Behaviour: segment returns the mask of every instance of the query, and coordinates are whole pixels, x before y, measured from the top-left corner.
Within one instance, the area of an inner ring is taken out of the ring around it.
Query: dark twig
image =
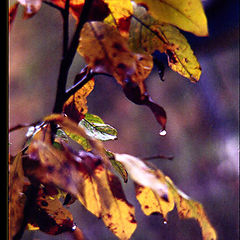
[[[83,26],[87,20],[88,16],[93,0],[86,0],[82,10],[82,12],[73,37],[69,48],[66,54],[62,60],[61,62],[59,76],[58,78],[57,91],[55,103],[53,111],[55,113],[61,113],[64,102],[66,98],[65,96],[66,94],[65,89],[66,91],[66,85],[68,73],[77,49],[79,42],[80,33]]]
[[[66,0],[65,7],[64,11],[61,12],[63,17],[63,59],[66,56],[68,48],[69,32],[69,4],[70,0]]]
[[[64,9],[58,6],[51,2],[43,0],[45,1],[42,2],[60,11],[61,12],[65,11],[64,10]]]
[[[157,156],[153,156],[142,158],[142,159],[146,161],[156,159],[161,159],[172,160],[175,158],[173,156],[169,156],[159,155],[155,155]]]

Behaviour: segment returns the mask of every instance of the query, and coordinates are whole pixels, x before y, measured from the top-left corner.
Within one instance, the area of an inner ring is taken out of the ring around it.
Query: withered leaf
[[[157,20],[162,23],[165,23],[173,25],[185,31],[189,31],[198,36],[207,36],[208,34],[207,18],[206,18],[202,4],[200,0],[193,0],[183,1],[179,2],[178,0],[166,0],[162,1],[154,0],[135,0],[136,3],[143,6],[148,10],[149,14],[153,16]]]
[[[66,209],[64,208],[62,204],[57,198],[49,196],[49,195],[45,193],[43,188],[40,188],[36,201],[31,210],[31,213],[29,221],[30,224],[36,228],[32,230],[36,230],[37,227],[38,228],[42,231],[49,234],[54,235],[61,234],[59,233],[65,232],[72,231],[73,225],[74,227],[72,214]]]
[[[63,112],[70,118],[74,121],[78,123],[81,119],[83,119],[85,114],[88,112],[87,101],[87,96],[91,93],[94,88],[94,79],[92,79],[89,81],[66,101],[63,106]]]
[[[22,222],[24,218],[24,209],[26,200],[26,196],[24,195],[24,191],[25,179],[22,164],[22,152],[19,152],[14,158],[14,159],[13,163],[9,165],[9,209],[8,207],[9,213],[9,239],[13,239],[15,235],[20,229],[22,225]]]
[[[122,37],[118,31],[111,26],[107,24],[100,22],[89,22],[84,25],[82,30],[80,39],[80,43],[78,47],[78,51],[85,59],[89,67],[93,69],[96,73],[106,73],[114,76],[115,79],[123,86],[125,80],[131,78],[131,80],[139,85],[142,94],[146,93],[145,92],[145,87],[143,82],[151,72],[153,66],[152,57],[139,54],[135,54],[130,51],[126,39]],[[94,48],[91,47],[94,45]]]

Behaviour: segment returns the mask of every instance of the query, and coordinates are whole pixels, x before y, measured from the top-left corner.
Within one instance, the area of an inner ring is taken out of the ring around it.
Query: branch
[[[66,56],[68,48],[69,30],[69,4],[70,0],[66,0],[65,7],[64,11],[60,12],[62,13],[63,21],[63,59]]]
[[[79,41],[80,33],[83,26],[87,20],[88,16],[93,0],[86,0],[84,5],[82,11],[76,30],[73,37],[69,48],[66,54],[62,60],[61,62],[60,69],[57,86],[57,91],[56,95],[55,104],[53,110],[54,113],[61,113],[62,111],[62,107],[64,103],[66,93],[65,91],[68,73],[77,49]]]

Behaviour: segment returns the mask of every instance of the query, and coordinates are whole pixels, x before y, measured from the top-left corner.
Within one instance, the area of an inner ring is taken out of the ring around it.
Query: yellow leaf
[[[204,240],[216,240],[217,238],[217,234],[215,230],[211,224],[206,214],[202,205],[198,202],[193,200],[177,188],[173,183],[170,178],[166,176],[165,178],[167,183],[169,187],[169,191],[173,194],[174,200],[176,204],[178,213],[181,218],[185,219],[189,218],[193,218],[197,220],[200,226],[202,231],[202,235]]]
[[[149,188],[148,187],[144,187],[138,184],[135,184],[136,196],[136,197],[139,202],[141,206],[141,208],[145,215],[150,215],[154,213],[159,213],[163,215],[164,220],[167,220],[167,216],[168,212],[172,211],[175,205],[173,197],[171,193],[168,193],[168,201],[164,200],[157,194]]]
[[[175,0],[161,0],[163,1],[155,0],[135,0],[135,2],[145,7],[152,16],[161,23],[165,23],[173,25],[185,31],[191,32],[198,36],[207,36],[208,32],[207,19],[205,15],[201,0],[181,0],[183,1]]]
[[[100,215],[102,219],[105,224],[118,238],[122,240],[130,238],[132,234],[135,230],[137,226],[135,218],[135,214],[134,207],[129,203],[127,201],[121,186],[121,184],[117,177],[107,170],[101,165],[98,165],[94,170],[89,176],[89,181],[84,182],[85,187],[89,185],[92,185],[87,187],[94,189],[95,197],[91,198],[90,196],[94,193],[85,190],[84,198],[87,204],[96,205],[100,207]],[[98,216],[95,212],[91,211],[93,213]],[[88,210],[88,205],[87,206]]]
[[[141,93],[144,94],[145,90],[143,82],[150,73],[152,69],[153,65],[151,56],[147,56],[133,53],[129,50],[128,44],[125,38],[123,38],[117,30],[107,24],[100,22],[89,22],[84,25],[82,30],[80,39],[80,43],[78,47],[78,51],[85,59],[89,67],[93,69],[95,72],[102,73],[107,73],[114,76],[118,83],[123,86],[126,80],[130,78],[134,82],[138,84],[141,90]]]
[[[86,83],[83,87],[79,89],[76,93],[69,97],[69,99],[64,103],[63,108],[63,112],[70,118],[78,123],[88,111],[87,102],[87,96],[91,93],[94,88],[94,79],[92,79]]]
[[[200,77],[201,73],[201,69],[200,65],[191,48],[187,40],[180,32],[177,28],[171,25],[167,24],[163,24],[149,16],[144,8],[134,6],[134,15],[137,19],[132,19],[130,31],[129,44],[131,48],[135,51],[151,54],[156,50],[166,53],[168,57],[168,63],[171,69],[175,71],[194,82],[198,81]]]

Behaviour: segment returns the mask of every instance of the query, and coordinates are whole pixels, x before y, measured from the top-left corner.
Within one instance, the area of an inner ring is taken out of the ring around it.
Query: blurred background
[[[178,187],[194,199],[202,203],[212,224],[216,229],[220,240],[239,240],[239,178],[239,52],[239,1],[227,0],[204,0],[203,4],[207,15],[209,27],[209,37],[200,38],[188,33],[184,33],[193,49],[201,65],[203,71],[199,82],[194,84],[167,68],[167,58],[162,54],[161,58],[166,67],[164,83],[160,80],[155,68],[146,81],[149,93],[155,102],[163,106],[167,113],[168,120],[166,136],[159,136],[160,127],[149,109],[143,106],[139,106],[127,100],[118,84],[113,79],[105,77],[96,77],[95,88],[88,98],[89,112],[98,115],[107,123],[115,127],[118,131],[118,140],[106,144],[106,148],[114,152],[131,154],[138,157],[147,157],[161,154],[174,156],[174,161],[162,160],[151,160],[154,164],[173,180]],[[39,12],[32,18],[26,21],[22,20],[22,8],[20,8],[10,33],[9,44],[9,126],[34,122],[51,113],[54,105],[56,90],[56,86],[62,51],[62,21],[60,13],[44,4]],[[163,224],[162,216],[144,216],[135,198],[132,180],[123,185],[127,198],[136,208],[136,215],[138,227],[131,239],[136,240],[193,240],[201,239],[201,232],[197,222],[193,220],[179,220],[175,210],[168,215],[168,224]],[[90,240],[113,240],[117,238],[105,227],[103,223],[85,209],[79,202],[75,202],[70,208],[76,223]],[[13,156],[21,149],[26,129],[21,129],[10,134],[10,152]],[[39,232],[26,232],[23,239],[72,239],[71,234],[62,234],[58,236],[52,236]],[[77,53],[68,78],[68,87],[72,84],[75,76],[85,64]],[[74,29],[75,21],[71,18],[71,33]],[[16,1],[10,0],[10,6]]]

